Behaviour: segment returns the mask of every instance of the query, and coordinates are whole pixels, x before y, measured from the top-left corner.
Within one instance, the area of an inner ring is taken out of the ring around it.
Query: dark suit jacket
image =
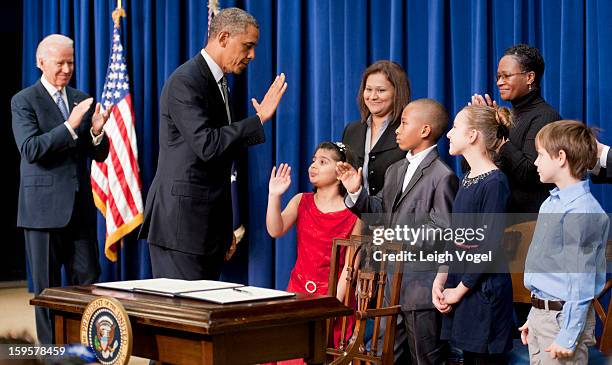
[[[65,227],[70,221],[74,209],[78,210],[81,220],[83,215],[87,217],[86,221],[95,229],[95,213],[88,170],[88,157],[100,162],[106,159],[110,147],[106,135],[98,146],[94,146],[90,135],[91,121],[94,105],[90,109],[76,131],[78,137],[75,141],[64,124],[65,120],[55,102],[40,81],[18,93],[11,99],[12,124],[15,140],[21,155],[19,196],[17,226],[34,229],[48,229]],[[90,97],[86,94],[70,87],[65,87],[70,111],[76,104]],[[80,206],[75,208],[75,194],[77,190],[81,193]]]
[[[369,195],[377,195],[383,187],[385,172],[390,165],[406,156],[406,152],[401,150],[397,145],[395,131],[399,127],[400,119],[398,119],[389,125],[379,139],[369,155],[368,170],[368,179]],[[356,156],[356,163],[358,167],[363,166],[365,153],[364,154],[367,128],[367,123],[360,121],[356,121],[347,125],[344,130],[342,140],[344,144],[348,145],[351,150]]]
[[[228,124],[226,111],[220,90],[202,54],[197,55],[177,68],[165,83],[160,100],[159,153],[157,171],[146,200],[145,217],[140,236],[159,246],[191,254],[221,255],[232,242],[232,210],[230,184],[231,162],[250,145],[261,143],[266,139],[260,119],[256,116]]]
[[[592,175],[592,181],[595,183],[612,183],[612,149],[609,149],[608,152],[606,166],[605,170],[604,168],[600,169],[600,171],[598,175]]]
[[[439,157],[436,149],[430,151],[418,167],[404,192],[400,195],[407,167],[407,160],[403,159],[390,166],[385,176],[384,188],[375,196],[370,196],[362,189],[361,193],[354,206],[349,209],[360,217],[365,213],[374,213],[381,214],[381,222],[387,229],[405,225],[412,228],[426,227],[443,229],[450,227],[452,207],[455,195],[458,189],[458,180],[453,171]],[[427,309],[433,308],[431,293],[433,281],[437,272],[438,265],[433,262],[417,262],[404,262],[404,270],[400,301],[404,310]],[[426,241],[417,239],[414,244],[405,247],[406,251],[416,252],[423,251],[424,254],[443,251],[445,246],[444,242]]]

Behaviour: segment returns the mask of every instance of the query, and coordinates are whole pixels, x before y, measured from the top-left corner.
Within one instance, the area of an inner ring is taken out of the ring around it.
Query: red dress
[[[314,202],[314,193],[303,193],[298,208],[296,227],[297,227],[297,258],[286,290],[292,292],[309,293],[319,295],[327,295],[332,244],[334,238],[349,238],[358,217],[346,208],[340,211],[325,213],[320,211]],[[341,334],[341,321],[336,321],[334,329],[334,345],[338,344]],[[350,337],[354,323],[354,317],[347,317],[347,339]],[[300,359],[278,362],[278,364],[304,364]],[[340,269],[344,264],[344,250],[341,250]]]
[[[316,294],[327,295],[332,243],[334,238],[348,238],[351,234],[357,217],[346,208],[338,212],[323,213],[317,207],[314,200],[314,193],[303,193],[298,208],[296,227],[297,231],[297,259],[290,276],[287,291]],[[344,265],[344,258],[342,254],[340,265]]]

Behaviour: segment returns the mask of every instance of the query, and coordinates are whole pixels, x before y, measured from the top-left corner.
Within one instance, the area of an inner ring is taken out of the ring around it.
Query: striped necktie
[[[63,100],[61,91],[57,91],[55,94],[56,100],[55,100],[58,107],[61,113],[65,120],[68,120],[69,116],[69,114],[66,105]]]
[[[231,119],[231,115],[229,105],[229,94],[228,89],[227,80],[225,76],[224,75],[220,81],[226,110],[228,121],[231,125],[232,120]]]

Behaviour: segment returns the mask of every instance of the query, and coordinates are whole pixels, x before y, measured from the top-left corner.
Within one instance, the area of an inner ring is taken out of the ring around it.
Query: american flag
[[[121,40],[120,26],[117,21],[114,26],[110,58],[101,99],[104,110],[111,109],[110,117],[104,127],[105,132],[109,139],[110,149],[107,159],[103,162],[92,162],[91,173],[91,181],[94,199],[96,206],[105,217],[106,225],[105,256],[112,261],[117,261],[117,242],[143,222],[143,206],[139,173],[137,144],[134,123],[134,115],[130,92],[126,61]]]

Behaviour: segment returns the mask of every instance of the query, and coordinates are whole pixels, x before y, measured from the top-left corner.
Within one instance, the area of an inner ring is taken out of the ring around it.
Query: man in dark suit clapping
[[[96,219],[87,164],[90,158],[100,162],[106,159],[109,149],[109,142],[102,129],[109,116],[109,111],[101,113],[99,103],[93,108],[93,99],[86,94],[68,86],[74,67],[73,40],[62,35],[54,34],[43,39],[37,48],[36,61],[43,74],[39,81],[15,95],[11,102],[13,134],[21,155],[19,199],[17,225],[24,228],[27,255],[30,265],[35,294],[39,294],[46,287],[61,286],[61,267],[64,266],[68,283],[73,285],[94,283],[99,275],[98,250],[96,238]],[[39,343],[52,344],[52,324],[48,309],[37,307],[36,312],[36,324]]]
[[[231,111],[225,73],[241,74],[254,58],[259,35],[259,26],[251,15],[241,9],[229,8],[221,11],[211,22],[209,38],[206,47],[193,58],[177,68],[165,83],[160,100],[160,148],[157,171],[146,200],[145,217],[140,236],[148,240],[154,277],[189,279],[218,279],[225,253],[232,241],[232,221],[230,175],[232,161],[244,151],[246,147],[265,142],[263,124],[272,117],[287,86],[284,75],[277,76],[261,103],[251,99],[257,114],[238,121]]]

